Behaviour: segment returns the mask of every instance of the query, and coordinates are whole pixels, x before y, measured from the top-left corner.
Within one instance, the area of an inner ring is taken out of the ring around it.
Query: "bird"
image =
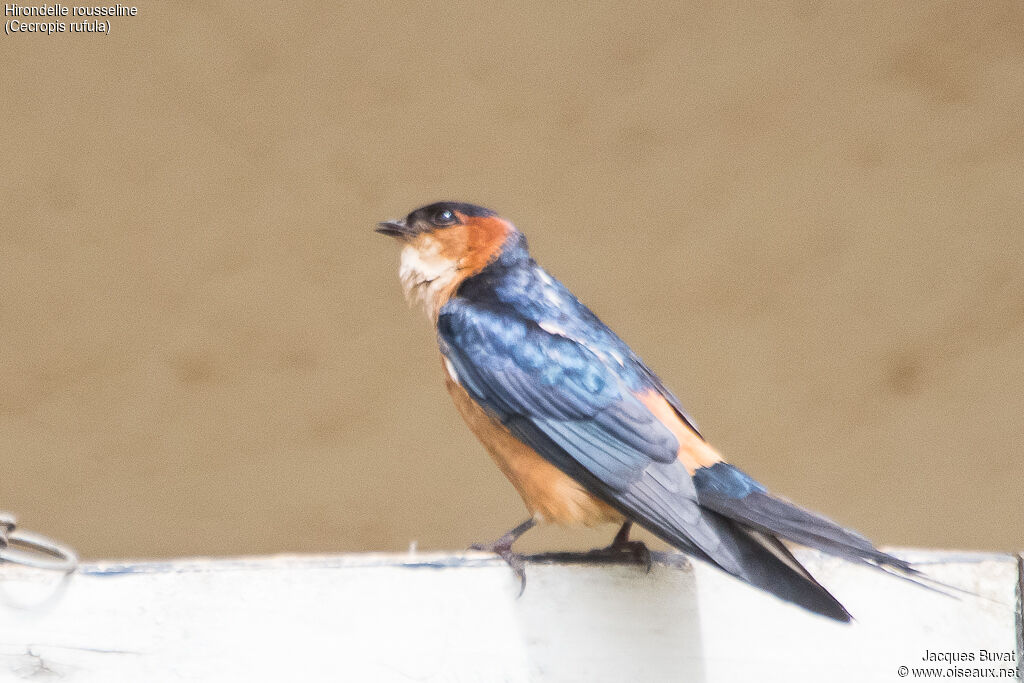
[[[741,469],[729,463],[707,442],[676,396],[624,341],[531,257],[525,235],[510,221],[479,205],[445,201],[418,208],[402,219],[382,221],[375,230],[401,243],[399,279],[408,303],[422,309],[435,326],[445,386],[461,416],[523,500],[530,517],[491,543],[472,546],[501,556],[525,585],[524,559],[511,548],[516,540],[539,523],[572,526],[621,525],[607,553],[624,553],[650,565],[650,554],[642,543],[628,539],[634,523],[673,547],[781,599],[841,623],[852,621],[851,613],[796,559],[785,540],[915,581],[923,575],[908,562],[878,549],[864,536],[773,494]]]

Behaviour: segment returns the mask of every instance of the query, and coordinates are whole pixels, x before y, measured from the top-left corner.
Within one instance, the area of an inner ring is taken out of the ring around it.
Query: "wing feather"
[[[633,393],[643,376],[625,377],[623,366],[612,367],[592,346],[548,331],[511,311],[476,305],[456,297],[442,308],[437,322],[441,351],[453,366],[470,396],[521,440],[586,487],[593,494],[632,517],[675,546],[691,549],[734,574],[742,574],[742,550],[728,536],[734,532],[717,514],[702,510],[692,479],[677,458],[678,443],[675,437]]]

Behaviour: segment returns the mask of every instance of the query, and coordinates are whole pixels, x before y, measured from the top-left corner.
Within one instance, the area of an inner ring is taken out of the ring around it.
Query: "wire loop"
[[[41,535],[18,529],[15,516],[0,511],[0,564],[6,562],[34,568],[57,571],[67,574],[74,572],[78,564],[77,554],[70,548]]]

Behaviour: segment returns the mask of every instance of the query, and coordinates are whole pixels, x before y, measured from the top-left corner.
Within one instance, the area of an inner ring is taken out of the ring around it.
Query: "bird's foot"
[[[506,562],[520,581],[520,589],[517,597],[521,597],[525,589],[526,582],[525,567],[525,563],[523,555],[516,553],[511,550],[511,544],[502,543],[500,538],[499,541],[489,544],[474,544],[469,547],[472,550],[495,553]]]
[[[527,531],[537,524],[536,518],[531,517],[490,544],[473,544],[470,549],[494,553],[500,556],[509,566],[520,580],[520,590],[517,597],[522,595],[525,589],[526,582],[525,569],[525,562],[523,556],[511,551],[512,544]]]
[[[591,550],[586,553],[587,557],[603,561],[616,562],[626,561],[644,566],[646,572],[650,572],[652,565],[652,556],[650,551],[642,541],[630,540],[626,541],[617,541],[606,547]]]

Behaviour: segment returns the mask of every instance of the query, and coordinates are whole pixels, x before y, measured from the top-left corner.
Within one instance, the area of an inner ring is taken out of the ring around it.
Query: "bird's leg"
[[[530,518],[506,533],[495,541],[489,544],[472,544],[469,549],[496,553],[507,563],[519,579],[521,584],[519,595],[521,596],[525,589],[526,580],[525,571],[525,564],[521,555],[511,552],[511,545],[527,531],[536,525],[536,520]]]
[[[608,557],[617,557],[624,553],[629,555],[634,561],[645,566],[646,570],[650,571],[652,564],[652,559],[650,551],[642,541],[628,540],[632,524],[632,520],[626,520],[614,538],[611,544],[605,548],[592,550],[588,554],[593,556]]]

